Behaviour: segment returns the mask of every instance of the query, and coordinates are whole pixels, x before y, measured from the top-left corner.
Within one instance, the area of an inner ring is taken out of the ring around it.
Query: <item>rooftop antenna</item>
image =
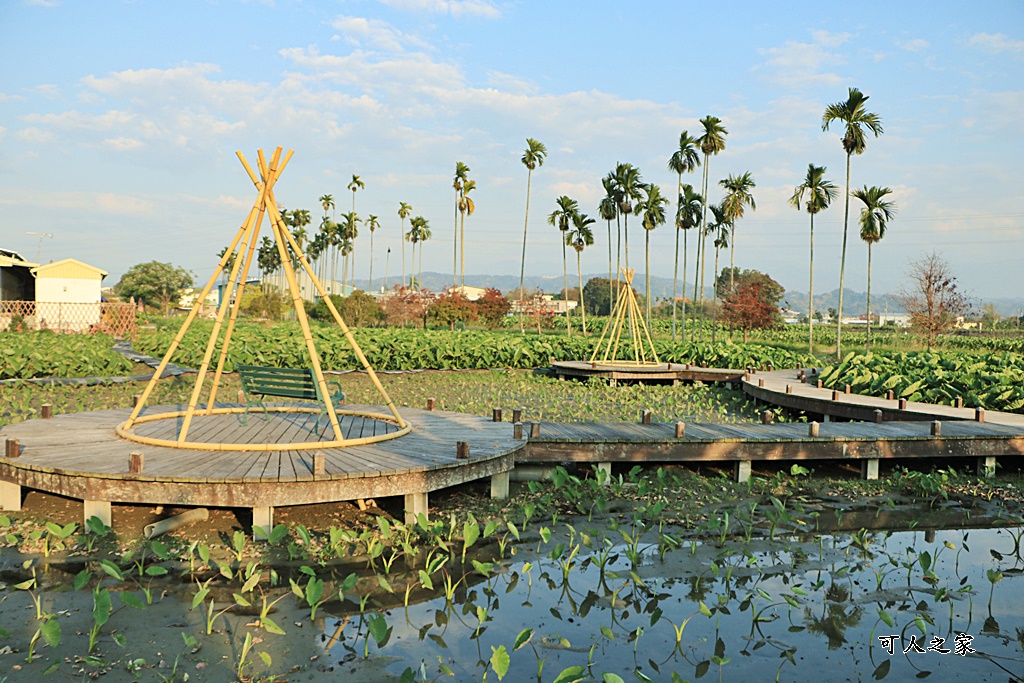
[[[42,232],[30,231],[25,234],[39,236],[39,245],[37,251],[37,258],[36,263],[41,263],[40,259],[41,257],[41,246],[44,238],[54,238],[53,234]]]

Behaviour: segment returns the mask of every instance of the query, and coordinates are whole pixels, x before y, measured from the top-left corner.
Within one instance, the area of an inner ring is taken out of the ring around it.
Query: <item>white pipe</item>
[[[178,515],[144,526],[144,535],[146,539],[151,539],[176,529],[187,524],[198,521],[207,521],[209,514],[207,508],[200,508],[187,511]]]
[[[554,466],[532,465],[517,465],[510,473],[510,480],[519,482],[540,481],[550,481],[554,470]]]

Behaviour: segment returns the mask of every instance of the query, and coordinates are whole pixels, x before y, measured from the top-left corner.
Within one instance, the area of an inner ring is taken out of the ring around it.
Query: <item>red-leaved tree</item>
[[[736,288],[722,301],[724,321],[735,329],[741,329],[743,333],[743,342],[747,343],[749,329],[762,329],[775,326],[779,320],[779,314],[777,306],[771,301],[765,290],[764,283],[755,279],[747,279],[736,283]]]

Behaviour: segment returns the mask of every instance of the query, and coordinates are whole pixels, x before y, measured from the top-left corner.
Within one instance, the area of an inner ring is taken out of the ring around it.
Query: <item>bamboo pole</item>
[[[228,310],[243,260],[235,256],[224,297],[219,306],[214,325],[211,331],[189,402],[178,436],[178,443],[184,443],[196,410],[203,386],[220,332],[224,320]],[[252,237],[255,226],[255,219],[259,214],[258,210],[255,216],[250,212],[245,234],[239,246],[238,252],[247,250],[248,242]],[[259,194],[257,206],[261,206],[266,196],[267,187],[263,187]],[[271,187],[274,179],[270,180]],[[212,400],[208,406],[212,407]]]
[[[328,416],[337,441],[344,441],[344,436],[339,425],[337,415],[326,384],[307,318],[290,256],[286,247],[288,243],[305,265],[312,279],[317,281],[298,247],[290,241],[291,237],[278,212],[272,191],[268,187],[266,200],[264,204],[271,217],[271,225],[284,271],[288,282],[294,308],[302,331],[305,344],[310,357],[311,365],[327,409]],[[277,171],[273,165],[268,169],[261,149],[258,153],[261,174],[265,187],[267,179],[276,177]],[[261,184],[239,151],[238,155],[257,188]],[[285,164],[293,153],[290,149],[285,158]]]
[[[156,383],[162,375],[190,326],[198,313],[198,307],[193,306],[186,319],[153,375],[126,423],[126,428],[130,428],[140,414]],[[220,275],[229,258],[242,238],[250,218],[249,216],[240,228],[215,269],[197,301],[204,301],[209,294]],[[250,217],[255,209],[250,210]]]
[[[258,242],[262,220],[266,212],[263,206],[257,214],[255,226],[242,270],[239,276],[239,281],[235,286],[235,302],[231,310],[231,316],[227,326],[211,389],[207,407],[205,415],[210,415],[213,408],[226,361],[227,353],[236,323],[245,290],[247,276],[251,266]]]

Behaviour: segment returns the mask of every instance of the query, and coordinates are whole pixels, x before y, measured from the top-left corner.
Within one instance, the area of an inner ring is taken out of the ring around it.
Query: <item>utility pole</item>
[[[53,238],[52,234],[44,232],[29,231],[26,234],[39,236],[39,245],[37,251],[37,258],[36,263],[40,263],[41,253],[41,246],[44,238]]]

